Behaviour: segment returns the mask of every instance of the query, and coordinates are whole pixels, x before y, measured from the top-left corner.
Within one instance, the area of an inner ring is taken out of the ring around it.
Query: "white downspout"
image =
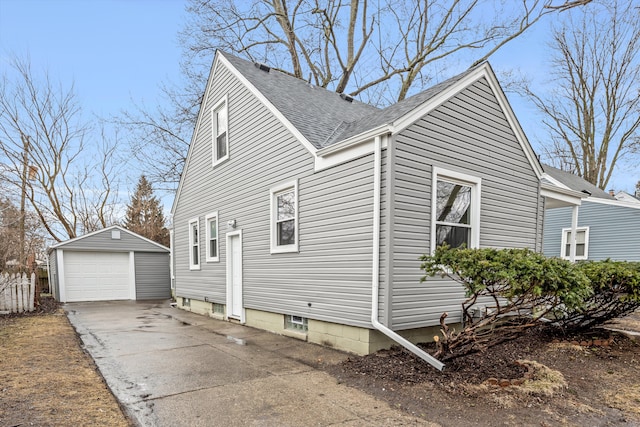
[[[378,317],[379,295],[379,270],[380,258],[379,254],[380,236],[380,203],[381,181],[381,138],[375,136],[374,161],[374,184],[373,207],[373,239],[372,286],[372,303],[371,322],[374,328],[381,332],[434,367],[439,370],[443,370],[444,364],[427,353],[403,337],[388,328],[379,322]]]

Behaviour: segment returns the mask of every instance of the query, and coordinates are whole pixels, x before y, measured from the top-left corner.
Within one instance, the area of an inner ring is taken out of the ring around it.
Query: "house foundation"
[[[392,340],[382,333],[374,329],[340,324],[312,319],[307,319],[304,330],[288,328],[287,315],[251,309],[245,309],[245,325],[277,334],[282,335],[360,355],[370,354],[397,344]],[[225,316],[219,305],[209,302],[185,298],[177,297],[177,307],[194,313],[211,317],[220,320],[224,320]],[[399,331],[397,333],[413,343],[432,342],[434,336],[439,334],[439,326],[432,326]]]

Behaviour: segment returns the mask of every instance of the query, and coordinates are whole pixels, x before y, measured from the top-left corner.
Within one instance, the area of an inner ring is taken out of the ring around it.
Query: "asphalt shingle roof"
[[[260,70],[254,63],[223,52],[224,57],[282,113],[291,123],[297,129],[318,149],[331,145],[382,125],[388,124],[407,114],[456,83],[476,68],[472,68],[411,97],[383,109],[378,108],[355,100],[348,102],[337,93],[315,86],[285,73],[272,69],[268,72]]]
[[[590,197],[593,197],[611,200],[615,200],[615,198],[605,191],[576,175],[556,168],[549,165],[543,164],[543,169],[545,173],[575,191],[586,191],[590,193]]]

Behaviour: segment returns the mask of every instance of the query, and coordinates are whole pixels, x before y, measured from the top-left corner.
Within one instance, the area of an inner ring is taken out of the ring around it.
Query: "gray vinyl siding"
[[[135,266],[136,300],[162,299],[166,299],[170,298],[170,261],[168,253],[153,253],[137,252],[134,254]]]
[[[578,223],[579,227],[589,226],[588,260],[601,260],[609,258],[615,260],[640,261],[640,209],[630,207],[591,202],[585,199],[579,208]],[[562,228],[571,228],[572,208],[558,208],[545,211],[544,244],[544,254],[548,256],[561,256]]]
[[[106,229],[98,233],[59,244],[58,247],[64,250],[112,251],[124,251],[169,252],[169,249],[152,243],[143,239],[136,235],[123,230],[120,231],[120,239],[112,239],[111,229]]]
[[[392,326],[395,330],[437,325],[441,314],[446,311],[451,322],[459,321],[461,312],[460,304],[464,298],[462,287],[454,282],[438,278],[431,278],[420,284],[421,274],[419,256],[430,251],[432,175],[433,166],[464,173],[481,179],[480,247],[515,247],[540,248],[540,221],[537,216],[541,206],[537,177],[509,125],[487,82],[483,78],[397,135],[395,150],[394,212],[393,237]]]
[[[232,231],[226,224],[231,219],[236,220],[236,230],[242,230],[243,269],[243,307],[359,326],[370,326],[371,303],[373,154],[314,174],[313,157],[270,111],[224,67],[220,66],[210,83],[202,106],[203,110],[194,139],[174,214],[176,296],[226,304],[226,233]],[[299,253],[270,254],[270,188],[298,178],[299,238]],[[210,110],[224,95],[228,95],[229,127],[229,160],[212,168],[211,148],[212,136]],[[214,211],[218,212],[219,236],[219,262],[206,262],[205,216]],[[189,270],[188,222],[197,217],[200,222],[200,270]]]

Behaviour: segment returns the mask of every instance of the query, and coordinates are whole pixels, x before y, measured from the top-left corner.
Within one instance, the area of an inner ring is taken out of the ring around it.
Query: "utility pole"
[[[28,161],[29,141],[29,137],[21,132],[21,137],[23,144],[23,166],[22,172],[20,212],[20,223],[19,227],[20,237],[20,246],[19,251],[20,255],[19,262],[20,267],[26,264],[25,259],[25,215],[26,217],[25,208],[26,189],[27,179]]]

